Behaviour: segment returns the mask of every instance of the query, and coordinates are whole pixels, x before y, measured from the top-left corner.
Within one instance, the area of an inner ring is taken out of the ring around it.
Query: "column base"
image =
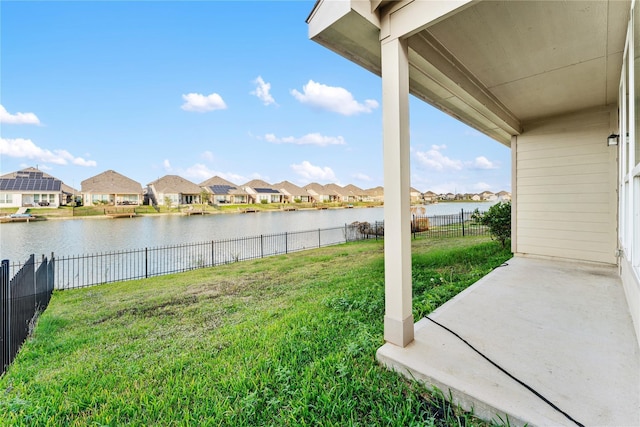
[[[400,347],[405,347],[414,340],[414,324],[413,315],[410,316],[401,321],[396,319],[385,316],[384,321],[384,337],[385,341]]]

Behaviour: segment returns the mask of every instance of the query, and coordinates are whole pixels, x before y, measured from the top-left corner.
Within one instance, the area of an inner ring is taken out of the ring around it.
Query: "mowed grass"
[[[109,425],[158,426],[242,425],[275,426],[335,425],[339,426],[486,425],[474,417],[448,405],[440,396],[377,365],[374,352],[383,343],[384,287],[383,241],[365,241],[161,277],[54,293],[49,308],[41,315],[34,335],[27,341],[7,373],[0,378],[0,425],[35,426],[68,426]],[[413,241],[413,266],[416,319],[423,316],[508,259],[512,255],[484,236],[459,239],[420,239]]]

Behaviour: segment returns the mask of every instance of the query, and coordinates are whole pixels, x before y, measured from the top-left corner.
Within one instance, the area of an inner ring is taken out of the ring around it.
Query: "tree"
[[[476,209],[471,217],[483,225],[487,226],[492,237],[500,242],[503,248],[506,246],[506,242],[511,238],[511,201],[506,202],[500,202],[490,207],[486,213],[482,214]]]

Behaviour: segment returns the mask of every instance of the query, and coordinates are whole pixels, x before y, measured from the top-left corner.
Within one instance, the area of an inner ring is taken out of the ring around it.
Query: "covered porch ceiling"
[[[410,93],[509,147],[511,136],[521,133],[525,123],[538,119],[616,103],[630,6],[630,1],[442,1],[318,0],[307,21],[312,39],[376,74],[381,75],[381,55],[380,40],[386,37],[399,37],[408,39]]]

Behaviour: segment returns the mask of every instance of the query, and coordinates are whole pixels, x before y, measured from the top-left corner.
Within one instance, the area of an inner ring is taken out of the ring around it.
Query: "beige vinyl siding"
[[[616,202],[616,153],[614,147],[607,147],[606,138],[609,134],[612,112],[608,110],[599,110],[527,124],[522,134],[517,137],[515,158],[516,166],[516,228],[517,235],[515,251],[521,254],[556,257],[596,262],[615,263],[617,207]]]

